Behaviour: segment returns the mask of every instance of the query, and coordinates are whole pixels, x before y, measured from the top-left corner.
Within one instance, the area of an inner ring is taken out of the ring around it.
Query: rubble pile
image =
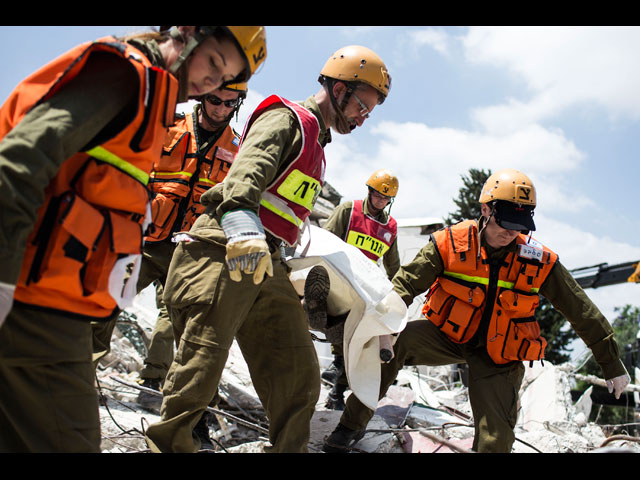
[[[353,452],[386,453],[428,453],[471,452],[474,433],[472,415],[461,372],[457,367],[422,367],[405,367],[400,373],[396,382],[380,402],[365,435],[353,448]],[[571,365],[554,366],[547,363],[527,368],[520,395],[519,414],[513,453],[574,453],[607,451],[640,452],[640,444],[632,437],[608,438],[601,427],[587,421],[591,407],[588,392],[576,402],[571,401]],[[97,371],[97,382],[101,399],[102,452],[149,452],[143,436],[146,426],[159,420],[158,412],[146,411],[135,403],[139,391],[123,383],[136,384],[144,358],[136,349],[133,342],[117,328],[112,343],[112,353],[103,359]],[[234,417],[216,414],[217,425],[211,427],[211,437],[218,446],[217,452],[262,453],[268,444],[266,435],[267,419],[251,383],[247,368],[238,348],[234,343],[221,381],[219,410]],[[338,423],[341,412],[326,409],[324,405],[329,389],[324,385],[311,425],[312,433],[309,445],[310,453],[320,452],[324,441]],[[246,421],[247,425],[236,422],[233,417]]]

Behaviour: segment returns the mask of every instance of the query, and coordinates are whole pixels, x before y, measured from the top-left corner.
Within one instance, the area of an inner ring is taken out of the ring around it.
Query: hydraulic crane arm
[[[593,288],[629,282],[640,283],[640,261],[632,261],[624,263],[613,265],[606,263],[576,269],[569,271],[583,288]]]

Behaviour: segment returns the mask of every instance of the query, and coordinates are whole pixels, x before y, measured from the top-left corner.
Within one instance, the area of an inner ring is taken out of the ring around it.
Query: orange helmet
[[[366,185],[381,194],[392,198],[396,196],[399,188],[399,182],[396,176],[394,176],[388,169],[379,169],[373,173],[367,181]]]
[[[366,47],[356,45],[352,45],[337,50],[326,62],[320,73],[321,78],[326,77],[332,78],[336,80],[348,82],[362,82],[372,87],[378,91],[380,95],[380,102],[381,104],[388,95],[391,87],[391,78],[386,66],[380,57],[374,52]]]

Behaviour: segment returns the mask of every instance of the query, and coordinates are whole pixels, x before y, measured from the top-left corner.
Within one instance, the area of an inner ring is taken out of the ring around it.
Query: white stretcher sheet
[[[351,390],[363,404],[375,411],[377,405],[380,385],[380,375],[379,336],[397,333],[403,330],[407,321],[407,308],[398,294],[394,292],[385,272],[369,259],[358,249],[346,243],[332,233],[310,224],[305,230],[300,243],[293,256],[287,260],[288,265],[293,269],[290,276],[291,281],[298,294],[303,296],[305,279],[310,269],[315,265],[323,265],[329,273],[331,286],[328,298],[328,314],[337,315],[349,312],[345,325],[343,351],[347,376]]]

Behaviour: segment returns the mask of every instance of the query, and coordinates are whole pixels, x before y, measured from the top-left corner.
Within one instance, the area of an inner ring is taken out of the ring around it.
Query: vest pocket
[[[499,296],[499,304],[507,311],[511,318],[523,318],[532,316],[539,304],[539,296],[521,293],[511,290],[503,290]]]
[[[513,319],[510,321],[506,336],[506,339],[503,352],[503,358],[511,360],[539,360],[544,357],[544,353],[547,343],[545,339],[540,336],[540,328],[538,323],[534,317],[529,318]]]
[[[113,284],[131,289],[131,284],[126,284],[129,278],[134,284],[137,280],[137,271],[127,266],[135,264],[142,250],[142,227],[136,219],[138,215],[98,210],[72,191],[52,200],[36,237],[35,251],[27,280],[27,286],[32,285],[48,295],[47,305],[56,309],[92,315],[96,307],[112,311],[122,295],[115,298]],[[127,262],[122,275],[113,275],[118,263]]]
[[[504,290],[499,294],[496,308],[492,320],[492,324],[489,328],[490,336],[487,346],[491,357],[498,363],[505,363],[509,361],[539,360],[543,358],[547,343],[545,339],[540,336],[541,331],[538,323],[533,315],[539,303],[539,296],[520,293],[512,290]]]
[[[151,205],[152,217],[153,222],[148,234],[148,240],[153,241],[158,241],[162,240],[168,236],[177,218],[180,198],[165,195],[158,193],[154,198]]]
[[[83,169],[75,179],[72,185],[78,196],[95,207],[136,213],[140,215],[145,215],[146,206],[149,200],[149,194],[147,188],[139,180],[108,163],[93,159],[85,163]],[[139,207],[139,210],[132,210]]]
[[[484,292],[480,287],[464,285],[441,277],[432,288],[429,293],[422,313],[455,343],[465,343],[475,334],[483,312],[482,306],[484,299]]]
[[[38,248],[30,272],[28,283],[35,283],[44,288],[63,291],[73,295],[83,295],[82,280],[85,266],[95,253],[96,246],[105,228],[105,219],[100,212],[74,193],[69,192],[61,197],[53,200],[50,205],[58,205],[57,209],[53,208],[49,209],[42,225],[47,225],[48,232],[39,231],[37,236]]]

